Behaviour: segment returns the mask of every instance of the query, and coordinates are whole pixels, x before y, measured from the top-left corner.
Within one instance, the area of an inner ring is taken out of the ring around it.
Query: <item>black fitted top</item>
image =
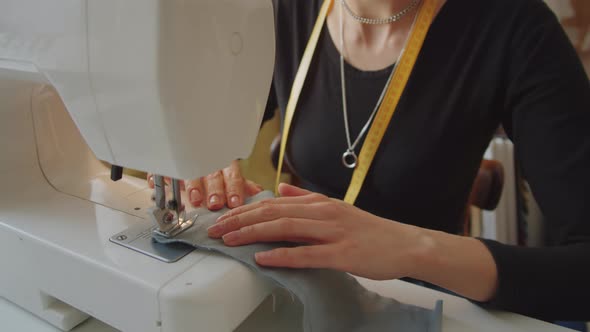
[[[546,319],[571,319],[590,320],[590,232],[590,146],[590,84],[577,55],[550,9],[540,0],[447,0],[431,27],[410,79],[378,151],[356,204],[360,208],[386,218],[427,228],[457,233],[462,223],[467,197],[484,152],[496,128],[502,124],[515,145],[516,159],[532,188],[546,219],[547,247],[534,249],[506,246],[493,241],[483,240],[493,255],[499,271],[499,287],[493,300],[486,305]],[[290,166],[307,188],[338,198],[343,198],[353,172],[342,165],[341,156],[347,147],[342,111],[338,52],[325,26],[299,102],[290,136],[287,155]],[[277,51],[273,87],[269,100],[269,110],[277,106],[284,112],[294,77],[321,5],[321,0],[273,0],[275,4]],[[385,84],[391,68],[366,73],[346,64],[349,121],[353,140],[367,120]]]

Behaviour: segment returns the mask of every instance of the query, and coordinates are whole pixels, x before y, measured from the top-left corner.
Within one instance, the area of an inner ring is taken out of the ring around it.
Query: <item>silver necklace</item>
[[[383,100],[390,83],[402,56],[404,54],[406,45],[408,40],[408,36],[406,36],[404,47],[401,51],[396,61],[380,96],[369,118],[361,130],[354,142],[351,141],[347,112],[347,105],[346,88],[344,66],[344,55],[345,50],[344,39],[343,7],[346,8],[344,0],[342,0],[340,8],[340,71],[342,95],[342,106],[345,130],[348,147],[342,156],[342,162],[344,166],[350,169],[356,168],[358,159],[355,149],[358,144],[367,131],[379,108]],[[416,20],[415,16],[411,29],[412,31]]]
[[[421,0],[414,0],[405,8],[399,12],[395,14],[388,17],[382,18],[366,18],[359,15],[352,11],[352,10],[348,5],[345,0],[341,0],[342,3],[348,14],[361,23],[365,24],[374,25],[389,24],[398,21],[411,11],[416,8],[420,1]]]

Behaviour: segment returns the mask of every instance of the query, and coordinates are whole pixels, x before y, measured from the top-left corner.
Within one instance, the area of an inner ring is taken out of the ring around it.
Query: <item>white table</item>
[[[514,332],[523,331],[533,331],[537,332],[546,331],[571,331],[571,330],[526,317],[510,313],[485,310],[464,299],[458,297],[397,280],[389,281],[375,281],[359,278],[359,280],[364,286],[385,296],[393,297],[402,302],[433,309],[434,304],[437,299],[443,299],[443,331],[510,331]],[[13,332],[59,332],[59,330],[0,297],[0,331]],[[90,319],[73,330],[73,332],[116,332],[116,330],[94,319]],[[264,330],[276,330],[275,328],[269,329],[264,327]]]
[[[524,316],[506,312],[486,310],[460,297],[397,280],[387,281],[375,281],[358,278],[364,286],[384,296],[395,298],[401,302],[433,309],[436,299],[443,299],[443,331],[509,331],[513,332],[522,331],[572,331],[572,330],[544,322]]]

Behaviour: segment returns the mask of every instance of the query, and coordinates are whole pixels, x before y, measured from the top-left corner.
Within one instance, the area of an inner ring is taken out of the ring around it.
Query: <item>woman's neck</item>
[[[370,25],[358,22],[342,8],[339,0],[335,0],[334,7],[328,16],[327,23],[329,32],[335,45],[349,63],[360,70],[379,70],[391,65],[398,57],[403,47],[416,15],[417,8],[411,11],[399,21],[390,24]],[[379,18],[391,16],[407,7],[414,0],[344,0],[356,14],[368,18]],[[340,15],[342,9],[345,50],[341,50],[340,39]],[[438,4],[437,13],[447,0],[437,0]]]
[[[398,22],[391,24],[369,25],[360,23],[347,13],[341,4],[339,0],[336,0],[333,9],[330,13],[327,20],[328,29],[335,45],[349,63],[355,67],[362,70],[378,70],[387,67],[393,63],[401,50],[414,13],[411,13]],[[369,6],[366,8],[378,8],[373,6],[375,2],[384,3],[392,3],[392,0],[345,0],[354,12],[358,9],[352,5],[360,1]],[[340,14],[342,13],[345,46],[345,50],[341,50],[340,37]],[[364,14],[359,11],[355,14],[373,18],[368,14]],[[387,13],[380,13],[378,17],[384,17]],[[410,18],[410,23],[405,21]],[[405,2],[410,0],[398,0]]]
[[[411,4],[412,0],[345,0],[354,13],[360,16],[368,18],[379,18],[388,17],[400,12]]]
[[[356,21],[352,16],[345,12],[343,13],[344,25],[344,30],[346,31],[347,39],[358,47],[361,46],[371,49],[375,52],[379,52],[381,49],[391,47],[391,43],[398,43],[403,42],[404,37],[411,26],[415,12],[411,11],[399,21],[391,24],[369,25]],[[344,0],[355,14],[367,18],[384,18],[398,13],[409,5],[413,0]],[[338,7],[336,11],[341,10]]]

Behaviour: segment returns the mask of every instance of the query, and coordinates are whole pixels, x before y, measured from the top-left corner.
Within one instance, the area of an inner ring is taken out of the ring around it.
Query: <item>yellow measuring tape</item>
[[[354,204],[359,194],[371,164],[401,97],[421,49],[429,28],[434,18],[437,6],[437,0],[423,0],[414,25],[403,53],[400,59],[385,96],[365,139],[358,158],[358,164],[353,173],[349,187],[345,196],[344,201],[350,204]],[[286,109],[279,156],[275,189],[278,190],[278,186],[284,158],[289,132],[299,97],[301,93],[319,38],[327,17],[333,5],[333,0],[325,0],[323,4],[302,58],[298,71],[296,75]]]

